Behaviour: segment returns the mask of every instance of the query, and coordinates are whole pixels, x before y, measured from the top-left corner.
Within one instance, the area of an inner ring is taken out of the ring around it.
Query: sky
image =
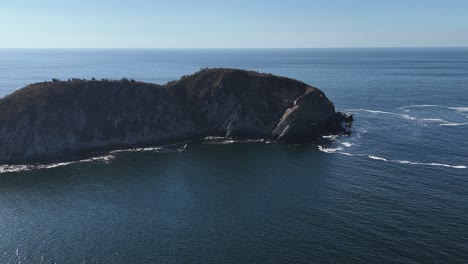
[[[164,0],[81,0],[77,1],[61,0],[0,0],[0,48],[324,48],[347,47],[468,47],[468,0],[285,0],[281,1],[267,0]]]

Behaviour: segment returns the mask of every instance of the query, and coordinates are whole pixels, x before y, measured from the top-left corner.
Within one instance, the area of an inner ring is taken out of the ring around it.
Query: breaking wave
[[[48,164],[34,164],[12,165],[7,164],[3,165],[0,165],[0,173],[21,172],[34,170],[41,169],[48,169],[66,166],[78,163],[94,162],[98,162],[111,163],[116,157],[112,154],[116,154],[128,152],[156,152],[160,153],[177,152],[181,150],[182,146],[186,143],[190,143],[192,141],[185,141],[185,142],[155,147],[150,147],[134,148],[114,150],[110,151],[109,154],[80,160],[69,161],[65,162],[60,162]],[[247,139],[243,140],[235,140],[223,137],[206,137],[203,142],[207,144],[221,144],[221,145],[237,143],[264,143],[268,144],[272,142],[263,139],[259,139],[251,140]]]
[[[458,126],[465,125],[468,123],[458,123],[450,122],[446,120],[439,118],[420,118],[412,116],[407,114],[403,114],[391,112],[377,110],[361,109],[350,109],[350,111],[374,113],[375,114],[382,114],[393,115],[401,117],[402,119],[419,122],[417,123],[421,124],[430,123],[439,123],[440,126]],[[468,111],[468,107],[449,107],[449,109],[453,109],[461,113],[461,112]],[[424,107],[435,106],[437,105],[419,105],[419,107]],[[465,117],[468,118],[468,116]],[[415,107],[417,106],[412,106]]]
[[[404,119],[409,120],[418,120],[418,118],[405,114],[401,114],[400,116]]]
[[[440,124],[440,126],[460,126],[467,125],[468,123],[443,123],[445,124]]]
[[[264,139],[235,139],[223,137],[210,137],[212,136],[204,138],[204,139],[203,143],[208,144],[224,144],[243,143],[269,143],[271,142]]]
[[[327,153],[335,153],[342,150],[344,149],[342,147],[332,148],[325,148],[319,145],[318,147],[320,151]]]
[[[349,109],[349,111],[353,111],[360,112],[358,111],[372,113],[384,114],[395,115],[399,115],[399,114],[391,112],[377,110],[365,109]]]
[[[405,164],[413,165],[426,166],[434,166],[451,168],[456,169],[467,169],[467,166],[463,165],[453,165],[433,162],[429,163],[420,162],[404,160],[394,160],[381,157],[373,155],[363,154],[355,154],[346,152],[342,152],[343,148],[338,147],[336,148],[325,148],[319,145],[318,148],[321,152],[328,153],[333,153],[340,154],[348,156],[353,156],[366,157],[370,159],[380,161],[392,163]]]
[[[116,150],[110,151],[110,153],[114,153],[131,152],[138,152],[155,151],[159,151],[165,149],[162,147],[146,147],[144,148],[136,148],[128,149]]]
[[[362,109],[349,109],[349,111],[354,112],[366,112],[370,113],[379,114],[394,115],[399,116],[405,119],[415,120],[417,118],[408,115],[406,114],[401,114],[393,112],[383,111],[378,110]]]
[[[228,140],[225,139],[221,140],[213,140],[207,141],[204,143],[209,144],[221,144],[219,145],[232,144],[237,142],[234,140]]]
[[[422,104],[420,105],[411,105],[400,107],[397,109],[401,109],[404,110],[402,109],[415,108],[422,108],[431,107],[435,107],[438,105]]]
[[[79,163],[96,162],[101,162],[108,163],[112,162],[115,158],[115,156],[114,156],[110,154],[107,155],[99,156],[86,159],[78,160],[76,161],[62,162],[47,164],[22,165],[0,165],[0,174],[3,173],[20,172],[33,170],[44,169],[48,169],[66,166],[73,164]]]
[[[448,109],[453,110],[460,113],[464,113],[468,112],[468,107],[448,107]]]
[[[448,121],[442,119],[436,118],[422,118],[419,120],[423,121],[432,122],[437,122],[444,123]]]
[[[454,165],[438,163],[433,163],[435,162],[429,163],[417,162],[405,160],[391,160],[380,157],[369,155],[368,157],[371,159],[384,161],[385,162],[397,163],[404,164],[416,165],[427,166],[437,166],[450,168],[459,169],[466,169],[467,167],[463,165]]]
[[[388,160],[384,158],[371,155],[369,155],[367,156],[371,159],[385,161],[387,162]]]
[[[324,139],[335,140],[338,136],[339,135],[326,135],[321,137]]]

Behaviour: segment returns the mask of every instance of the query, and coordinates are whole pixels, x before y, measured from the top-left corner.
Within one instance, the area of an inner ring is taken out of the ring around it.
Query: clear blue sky
[[[257,0],[197,0],[125,0],[81,0],[77,1],[57,0],[0,0],[0,48],[302,48],[325,47],[423,47],[446,46],[468,46],[468,0],[325,0]]]

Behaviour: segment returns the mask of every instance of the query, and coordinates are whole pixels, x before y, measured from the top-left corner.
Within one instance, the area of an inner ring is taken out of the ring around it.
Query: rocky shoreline
[[[68,81],[57,80],[32,84],[0,99],[0,164],[31,163],[55,160],[66,160],[87,154],[126,148],[162,145],[212,136],[241,139],[263,139],[287,144],[309,142],[324,134],[335,134],[348,133],[352,122],[352,116],[336,111],[334,105],[319,89],[293,79],[244,70],[219,68],[217,69],[205,69],[164,85],[153,84],[124,79],[117,81],[72,79]]]

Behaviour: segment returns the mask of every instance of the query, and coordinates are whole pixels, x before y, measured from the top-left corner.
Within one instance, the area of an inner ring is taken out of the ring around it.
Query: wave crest
[[[420,162],[405,160],[396,160],[388,159],[386,158],[373,155],[361,154],[357,154],[345,152],[340,151],[344,149],[339,147],[337,148],[323,148],[322,146],[318,146],[318,149],[323,152],[328,153],[333,153],[340,154],[348,156],[357,156],[366,157],[370,159],[380,161],[392,163],[405,164],[411,165],[428,166],[434,166],[450,168],[455,169],[467,169],[467,166],[463,165],[455,165],[440,163],[432,162],[428,163]]]
[[[468,112],[468,107],[448,107],[448,109],[453,110],[460,113],[464,113]]]
[[[115,158],[116,157],[110,154],[106,155],[94,157],[86,159],[79,160],[66,162],[62,162],[47,164],[25,165],[0,165],[0,174],[5,173],[17,172],[21,172],[40,169],[48,169],[66,166],[69,165],[78,163],[97,162],[101,162],[108,163],[112,162]]]
[[[343,150],[343,148],[342,147],[332,148],[325,148],[319,145],[318,148],[321,151],[327,153],[334,153],[338,151]]]
[[[426,104],[422,104],[420,105],[411,105],[400,107],[397,109],[401,109],[416,108],[421,108],[432,107],[436,107],[437,105]]]
[[[444,124],[440,124],[440,126],[460,126],[467,125],[468,123],[442,123]]]

